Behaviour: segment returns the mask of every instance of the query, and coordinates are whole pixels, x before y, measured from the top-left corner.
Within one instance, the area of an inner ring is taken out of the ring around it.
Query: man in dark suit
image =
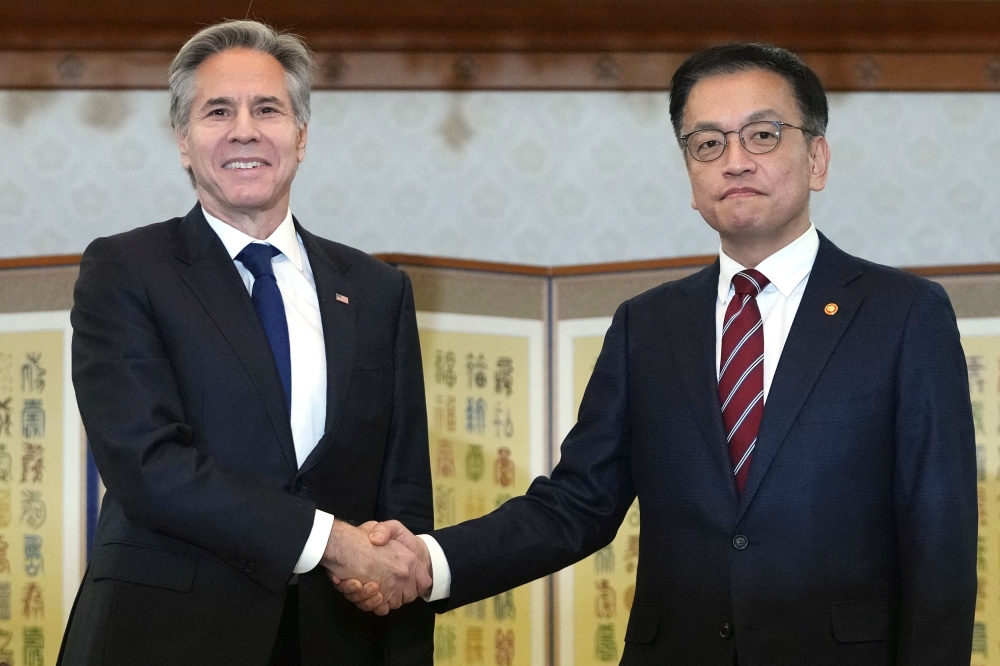
[[[952,308],[940,285],[850,256],[817,232],[808,219],[809,193],[825,187],[829,157],[826,96],[817,77],[792,53],[765,45],[733,44],[695,54],[675,73],[671,93],[671,116],[690,176],[693,206],[721,237],[720,261],[688,278],[662,285],[622,304],[614,318],[581,405],[578,423],[566,439],[551,478],[537,478],[528,491],[485,517],[432,533],[424,557],[449,608],[482,599],[570,565],[610,543],[636,495],[643,511],[637,583],[621,664],[713,666],[968,665],[976,592],[977,497],[974,434],[964,358]],[[423,543],[396,522],[373,531],[374,544],[393,538],[421,551]],[[379,606],[362,591],[349,596],[363,607]]]
[[[290,187],[306,145],[312,61],[302,42],[250,20],[215,25],[199,32],[180,51],[170,69],[171,116],[182,158],[200,201],[186,216],[94,241],[84,255],[73,308],[73,378],[90,445],[107,490],[87,571],[70,618],[59,660],[64,665],[207,665],[431,664],[433,615],[422,601],[386,619],[360,612],[335,591],[332,575],[380,582],[388,607],[415,599],[431,582],[424,567],[407,548],[376,549],[354,522],[396,518],[413,530],[428,531],[433,523],[422,370],[411,287],[406,275],[354,249],[311,235],[293,219],[289,207]]]

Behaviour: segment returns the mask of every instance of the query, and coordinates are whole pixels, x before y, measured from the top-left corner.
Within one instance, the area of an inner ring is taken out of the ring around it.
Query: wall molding
[[[830,90],[1000,91],[1000,2],[981,0],[756,0],[749,4],[736,0],[346,0],[334,4],[321,0],[239,0],[166,0],[155,3],[134,3],[129,0],[40,0],[34,3],[0,4],[0,89],[163,89],[166,68],[177,49],[197,28],[228,17],[252,16],[303,35],[318,56],[317,88],[339,90],[664,90],[677,66],[690,52],[721,41],[766,40],[792,49],[804,56]]]
[[[464,52],[551,51],[692,51],[723,40],[754,39],[770,41],[798,51],[830,51],[967,52],[1000,49],[1000,4],[984,0],[756,0],[748,4],[740,0],[342,0],[333,4],[327,0],[213,0],[163,0],[153,3],[136,3],[131,0],[37,0],[32,3],[3,3],[0,7],[0,50],[175,50],[200,27],[227,18],[242,18],[248,15],[303,35],[314,49],[322,51],[460,51]]]
[[[666,91],[673,73],[689,52],[533,52],[529,53],[317,51],[316,90],[523,90],[636,91]],[[817,72],[829,91],[1000,91],[1000,49],[995,53],[970,53],[802,52],[804,59]],[[174,54],[167,51],[0,51],[0,89],[167,89],[166,70]]]
[[[0,258],[0,270],[30,268],[37,268],[59,266],[70,266],[79,265],[83,255],[73,254],[71,255],[57,255],[9,258]]]
[[[717,255],[699,255],[658,259],[548,267],[543,266],[462,259],[400,253],[378,253],[371,256],[393,265],[440,268],[508,274],[555,277],[562,277],[696,267],[703,267],[715,261]],[[907,267],[902,269],[920,275],[930,277],[989,274],[1000,274],[1000,264],[992,263],[914,267]],[[79,265],[82,255],[61,255],[7,258],[0,258],[0,270]]]

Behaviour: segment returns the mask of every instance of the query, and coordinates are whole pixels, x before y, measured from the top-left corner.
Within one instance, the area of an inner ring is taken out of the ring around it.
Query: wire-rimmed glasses
[[[723,155],[728,144],[728,134],[734,133],[738,135],[741,143],[746,150],[753,154],[764,154],[774,151],[779,144],[782,128],[787,127],[799,130],[807,134],[814,135],[809,130],[780,121],[756,121],[747,124],[740,129],[727,132],[719,129],[705,129],[694,131],[679,138],[692,158],[700,162],[710,162],[718,159]]]

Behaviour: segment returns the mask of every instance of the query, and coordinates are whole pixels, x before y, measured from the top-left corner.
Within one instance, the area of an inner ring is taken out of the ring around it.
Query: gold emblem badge
[[[831,316],[837,313],[839,308],[837,304],[833,303],[828,303],[824,308],[825,314]]]

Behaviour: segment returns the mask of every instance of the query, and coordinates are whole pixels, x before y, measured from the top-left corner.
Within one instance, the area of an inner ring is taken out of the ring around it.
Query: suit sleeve
[[[636,494],[631,475],[627,347],[628,303],[621,305],[615,315],[582,401],[577,423],[561,446],[561,458],[550,478],[536,477],[525,495],[513,498],[486,516],[432,533],[447,557],[452,572],[451,595],[446,606],[454,608],[491,596],[555,572],[586,557],[612,541]]]
[[[380,481],[376,520],[380,520],[397,519],[414,533],[426,533],[433,529],[433,504],[423,370],[412,289],[409,277],[403,272],[403,285],[394,350],[394,377],[393,414]],[[386,619],[388,638],[388,663],[430,666],[433,662],[433,642],[434,612],[425,602],[419,600],[390,613]]]
[[[898,642],[898,663],[916,666],[924,664],[969,664],[976,596],[977,502],[975,437],[965,359],[953,311],[943,288],[933,283],[914,299],[903,334],[897,384],[895,497],[900,568],[901,599]]]
[[[162,532],[210,551],[275,593],[284,590],[310,531],[315,511],[314,503],[267,486],[251,476],[222,469],[215,460],[192,446],[193,429],[186,417],[177,380],[140,272],[136,270],[124,247],[111,239],[99,239],[89,246],[82,259],[71,318],[74,331],[72,346],[73,380],[82,417],[95,460],[110,494],[119,499],[129,520],[147,529]]]

